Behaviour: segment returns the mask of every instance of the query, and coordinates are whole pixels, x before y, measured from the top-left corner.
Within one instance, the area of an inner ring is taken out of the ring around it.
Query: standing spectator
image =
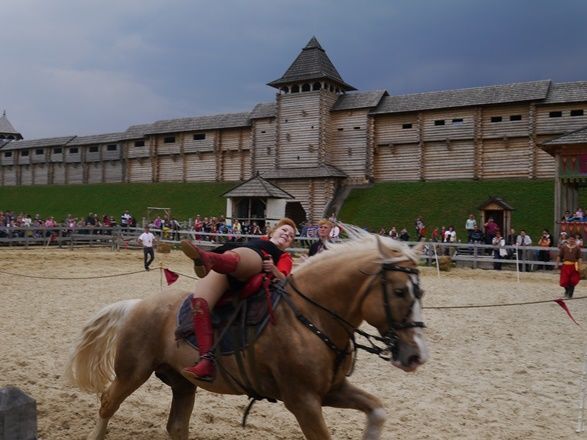
[[[565,289],[565,298],[573,298],[575,286],[580,282],[580,274],[579,270],[582,259],[581,253],[581,249],[576,242],[576,238],[572,235],[570,235],[567,241],[560,245],[559,250],[559,254],[557,258],[557,267],[560,267],[560,278],[559,285]]]
[[[476,227],[477,229],[478,227],[477,222],[475,218],[474,214],[470,213],[468,217],[465,224],[465,228],[467,232],[467,239],[470,244],[473,240],[471,238],[471,236]]]
[[[398,234],[396,226],[392,226],[388,233],[389,236],[394,239],[398,239]]]
[[[494,256],[493,254],[494,259],[499,260],[505,258],[508,254],[505,248],[505,239],[501,235],[501,233],[498,229],[495,236],[492,241],[494,248]],[[493,266],[495,270],[502,270],[502,265],[501,261],[496,261],[498,262],[494,262]]]
[[[519,265],[519,271],[529,271],[530,267],[525,262],[528,256],[528,251],[524,248],[532,245],[532,241],[530,236],[526,234],[526,230],[520,230],[520,234],[518,236],[516,240],[516,245],[518,248],[518,259],[521,261]]]
[[[123,214],[121,215],[120,224],[123,230],[128,231],[128,227],[131,226],[132,219],[132,215],[130,214],[128,210],[125,210]]]
[[[438,228],[439,227],[435,227],[432,232],[431,235],[431,240],[432,242],[436,242],[441,241],[440,236],[440,232]]]
[[[340,233],[340,227],[335,223],[334,222],[330,232],[330,238],[333,242],[334,241],[338,240]]]
[[[415,221],[416,234],[418,238],[416,239],[419,241],[423,239],[421,238],[424,238],[426,234],[426,228],[422,217],[418,216]]]
[[[506,245],[509,246],[516,246],[517,242],[518,235],[515,229],[511,227],[509,233],[506,238]],[[514,255],[514,250],[510,248],[508,251],[508,255],[511,259]]]
[[[146,271],[150,271],[149,267],[155,258],[154,249],[155,236],[151,233],[148,225],[144,227],[144,231],[138,238],[138,243],[143,246],[144,258],[144,267]]]
[[[582,247],[583,247],[583,239],[581,234],[575,234],[575,235],[577,246]]]
[[[542,249],[538,251],[538,260],[545,263],[550,262],[550,251],[548,250],[552,245],[552,239],[548,229],[544,229],[540,238],[538,244]],[[549,270],[549,266],[543,263],[542,268],[544,270]]]
[[[447,228],[444,234],[443,241],[445,243],[455,243],[456,241],[456,232],[453,226],[452,225]],[[450,255],[450,256],[454,255],[455,249],[454,247],[446,247],[445,251],[445,255]]]
[[[496,232],[499,228],[499,227],[492,217],[489,217],[487,222],[484,225],[485,243],[487,244],[491,244]]]
[[[399,237],[398,235],[399,240],[404,241],[409,241],[410,239],[407,229],[403,228],[400,232]]]
[[[310,257],[319,253],[327,249],[327,245],[330,241],[330,236],[334,225],[331,221],[326,219],[319,220],[319,224],[318,233],[319,240],[314,242],[310,247],[308,255]]]

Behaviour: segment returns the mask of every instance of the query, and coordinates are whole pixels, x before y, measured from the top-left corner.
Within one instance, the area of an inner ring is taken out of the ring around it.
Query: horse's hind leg
[[[351,384],[346,379],[341,387],[331,391],[326,395],[323,402],[324,406],[329,406],[341,408],[348,408],[360,410],[367,415],[367,423],[363,438],[365,440],[380,440],[386,416],[382,403],[378,398]]]
[[[107,426],[110,419],[118,409],[123,401],[139,387],[149,378],[151,371],[144,371],[140,372],[134,371],[127,374],[117,374],[117,377],[100,397],[101,403],[98,420],[95,428],[88,438],[88,440],[102,440],[105,438]]]

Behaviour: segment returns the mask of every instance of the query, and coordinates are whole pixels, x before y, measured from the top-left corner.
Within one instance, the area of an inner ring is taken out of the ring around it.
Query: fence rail
[[[99,247],[117,250],[124,248],[140,248],[137,239],[144,229],[138,228],[116,226],[114,227],[84,227],[72,229],[65,227],[46,228],[42,227],[14,228],[0,228],[0,248],[56,247],[61,248]],[[555,247],[546,248],[537,246],[506,246],[502,248],[507,255],[503,257],[499,256],[499,249],[491,245],[467,243],[452,243],[426,242],[422,259],[423,264],[434,265],[437,257],[448,255],[457,266],[476,268],[492,268],[494,264],[500,265],[504,268],[511,268],[518,264],[521,271],[529,271],[539,269],[553,269],[556,265],[556,259],[559,249]],[[230,241],[244,241],[258,237],[257,235],[208,233],[189,230],[160,230],[151,228],[151,232],[158,236],[160,242],[177,246],[182,239],[194,240],[202,247],[214,247]],[[317,238],[313,237],[298,236],[290,250],[296,254],[304,254]],[[583,249],[581,253],[586,254],[587,249]],[[417,242],[407,242],[412,246]]]

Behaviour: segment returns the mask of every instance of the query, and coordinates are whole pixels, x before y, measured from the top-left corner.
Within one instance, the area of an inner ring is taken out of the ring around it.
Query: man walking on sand
[[[155,236],[151,233],[148,225],[144,227],[144,231],[138,238],[138,243],[143,246],[144,258],[144,267],[147,272],[151,269],[149,267],[153,261],[155,257],[154,250],[154,243],[156,240]]]

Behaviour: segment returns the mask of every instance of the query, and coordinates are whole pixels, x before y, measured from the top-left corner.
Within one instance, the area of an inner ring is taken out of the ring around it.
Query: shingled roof
[[[12,150],[17,150],[43,147],[64,146],[68,144],[72,140],[77,136],[67,136],[65,137],[61,137],[47,138],[32,140],[20,140],[12,141],[7,145],[3,147],[3,151]]]
[[[145,129],[145,134],[159,134],[192,131],[211,130],[215,129],[245,127],[250,126],[249,112],[233,113],[194,117],[157,121]]]
[[[587,81],[577,81],[579,82],[557,83],[553,83],[550,88],[548,95],[545,101],[540,104],[566,103],[571,102],[587,101]]]
[[[334,111],[376,107],[384,96],[388,96],[388,92],[385,90],[375,90],[373,91],[353,92],[342,95],[338,98],[332,109]]]
[[[383,97],[379,106],[370,113],[374,114],[395,113],[437,109],[483,105],[500,104],[547,99],[551,80],[537,81],[452,90]]]
[[[285,179],[308,178],[324,178],[329,177],[340,178],[344,178],[348,177],[347,174],[332,165],[325,164],[318,167],[308,168],[293,168],[277,169],[261,173],[265,179]]]
[[[250,114],[250,119],[271,118],[276,116],[276,102],[270,102],[268,103],[260,103],[256,105]]]
[[[256,176],[240,184],[223,194],[221,195],[228,198],[243,197],[256,197],[267,198],[290,199],[295,199],[292,195],[266,180],[257,174]]]
[[[115,133],[111,133],[94,135],[83,136],[79,136],[74,139],[67,144],[69,145],[77,145],[75,146],[92,145],[109,143],[113,143],[125,140],[127,137],[125,132],[119,132]]]
[[[566,133],[541,144],[542,148],[548,151],[553,149],[550,147],[554,147],[562,145],[583,144],[587,144],[587,125],[577,130]]]
[[[144,137],[151,128],[151,124],[138,124],[129,127],[125,132],[126,139],[129,140],[136,139],[140,139]]]
[[[11,134],[20,135],[20,133],[15,130],[15,129],[9,121],[6,116],[6,112],[4,110],[3,113],[1,117],[0,118],[0,133],[7,134]]]
[[[267,84],[276,88],[284,85],[296,82],[309,81],[328,79],[338,84],[347,91],[356,89],[343,81],[339,73],[318,41],[315,36],[308,43],[283,75],[282,77]]]

